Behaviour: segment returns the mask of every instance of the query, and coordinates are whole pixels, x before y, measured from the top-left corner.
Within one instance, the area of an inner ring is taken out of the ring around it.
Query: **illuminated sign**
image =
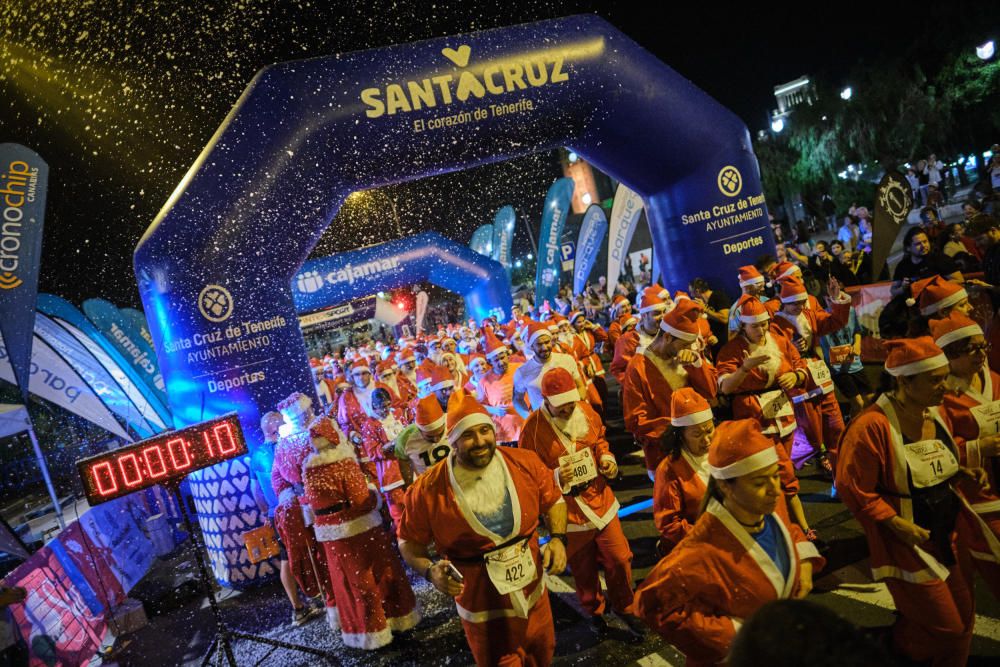
[[[89,504],[93,506],[155,485],[181,479],[192,472],[249,453],[236,413],[230,414],[176,431],[164,433],[129,446],[78,461],[77,465]]]

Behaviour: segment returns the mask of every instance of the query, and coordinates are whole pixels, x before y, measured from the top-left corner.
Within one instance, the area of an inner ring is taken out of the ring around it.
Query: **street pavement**
[[[330,651],[327,659],[241,640],[232,642],[238,665],[298,666],[324,664],[387,666],[418,665],[472,665],[472,659],[452,602],[412,572],[411,580],[425,618],[418,627],[383,649],[369,652],[346,648],[321,618],[295,629],[290,624],[290,607],[277,581],[264,588],[241,593],[225,590],[220,595],[224,618],[231,628]],[[860,527],[843,505],[830,497],[830,485],[810,463],[800,470],[801,492],[809,522],[819,533],[828,567],[815,580],[815,589],[809,597],[861,627],[889,626],[894,618],[892,602],[884,586],[872,584],[868,572],[866,543]],[[216,631],[205,598],[201,596],[185,555],[161,564],[156,574],[131,594],[144,600],[151,625],[120,639],[116,656],[103,662],[108,665],[199,665]],[[650,631],[642,642],[633,642],[620,621],[610,616],[611,634],[600,640],[592,633],[576,599],[571,575],[548,579],[555,622],[557,647],[554,665],[637,665],[648,667],[685,664],[682,655]],[[612,486],[623,508],[622,524],[634,554],[633,568],[636,582],[640,582],[657,562],[651,505],[652,489],[640,455],[619,419],[609,422],[609,440],[620,464],[621,476]],[[970,665],[1000,665],[1000,606],[979,580],[977,587],[977,618]],[[621,414],[613,403],[610,414]]]

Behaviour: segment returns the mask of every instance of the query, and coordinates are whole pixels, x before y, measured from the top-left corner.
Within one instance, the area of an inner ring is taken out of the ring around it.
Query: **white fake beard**
[[[586,436],[589,431],[589,425],[585,417],[580,409],[575,409],[568,419],[553,418],[553,421],[558,429],[564,433],[571,441],[575,442]]]
[[[496,452],[493,459],[482,472],[482,478],[474,481],[467,488],[463,487],[463,493],[467,502],[475,513],[486,516],[492,516],[500,512],[503,508],[506,492],[506,479],[501,465],[497,458]]]

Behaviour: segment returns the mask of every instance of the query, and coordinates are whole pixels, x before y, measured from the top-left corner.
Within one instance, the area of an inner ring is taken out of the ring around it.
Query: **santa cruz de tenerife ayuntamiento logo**
[[[720,170],[717,179],[717,184],[720,191],[725,195],[729,197],[735,197],[742,191],[742,177],[738,169],[732,165],[727,165]]]
[[[223,322],[231,316],[233,308],[233,298],[226,288],[215,284],[208,284],[201,291],[198,298],[198,307],[201,314],[204,318],[212,322]]]

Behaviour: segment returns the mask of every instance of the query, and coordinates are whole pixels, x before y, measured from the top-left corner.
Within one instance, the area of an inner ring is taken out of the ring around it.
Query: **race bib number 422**
[[[537,571],[528,538],[517,543],[490,553],[485,556],[488,576],[500,594],[506,594],[523,589],[537,578]]]

